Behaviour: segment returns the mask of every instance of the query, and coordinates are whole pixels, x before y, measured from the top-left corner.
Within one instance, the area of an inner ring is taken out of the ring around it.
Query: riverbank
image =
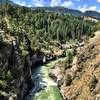
[[[77,49],[81,51],[78,51],[76,56],[73,58],[73,62],[72,62],[70,67],[66,67],[68,63],[64,62],[64,61],[57,63],[53,69],[52,70],[50,75],[58,80],[57,83],[59,85],[59,89],[61,94],[62,95],[64,100],[86,100],[84,99],[91,100],[99,100],[100,98],[100,31],[97,32],[95,32],[95,36],[89,39],[87,43],[81,48],[79,48]]]
[[[32,77],[33,81],[34,81],[35,87],[31,92],[30,90],[30,94],[28,95],[30,95],[27,100],[34,100],[32,99],[37,100],[62,100],[62,95],[61,97],[60,92],[57,86],[57,83],[53,81],[53,79],[49,77],[49,73],[52,68],[52,66],[53,68],[55,64],[60,61],[62,61],[66,58],[59,58],[59,59],[54,61],[50,61],[49,63],[42,66],[39,66],[35,69],[34,69]]]

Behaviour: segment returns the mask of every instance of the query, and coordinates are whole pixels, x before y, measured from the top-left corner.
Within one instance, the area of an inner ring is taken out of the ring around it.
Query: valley
[[[100,29],[100,13],[95,11],[87,11],[83,13],[77,10],[74,10],[61,7],[31,7],[21,6],[11,1],[7,0],[0,0],[0,100],[100,100],[100,79],[99,75],[100,69]]]

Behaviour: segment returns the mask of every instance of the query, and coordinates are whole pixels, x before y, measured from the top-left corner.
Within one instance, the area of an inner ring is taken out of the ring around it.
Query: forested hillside
[[[62,13],[61,14],[63,13],[64,14],[68,13],[75,16],[79,17],[84,16],[90,17],[98,19],[100,19],[100,13],[95,11],[88,11],[82,12],[78,10],[65,8],[63,7],[57,6],[59,7],[31,7],[33,10],[40,9],[44,10],[48,12]]]
[[[66,55],[66,47],[65,49],[61,47],[62,45],[63,44],[72,40],[75,41],[80,41],[86,39],[87,39],[91,36],[93,36],[94,31],[98,30],[99,28],[100,23],[99,22],[97,23],[92,21],[84,20],[84,18],[80,17],[76,17],[69,14],[65,14],[50,12],[46,12],[45,10],[41,9],[33,10],[29,8],[25,7],[18,6],[18,5],[7,2],[1,2],[0,5],[0,100],[9,100],[5,98],[16,98],[10,100],[14,100],[17,98],[20,100],[27,94],[28,94],[32,87],[36,87],[34,85],[35,82],[32,81],[32,69],[38,65],[44,64],[48,62],[49,61],[56,59],[60,57],[65,57]],[[73,45],[71,47],[69,43],[68,44],[68,48],[75,49]],[[57,50],[54,51],[52,46],[57,47],[58,47]],[[46,50],[51,52],[47,53],[46,54]],[[41,50],[43,47],[44,51]],[[76,48],[78,47],[77,45]]]
[[[44,10],[39,10],[39,9],[34,11],[29,9],[30,8],[25,7],[21,7],[16,5],[15,6],[5,3],[7,4],[1,4],[0,7],[0,17],[1,21],[0,22],[0,28],[6,31],[10,31],[8,32],[11,33],[15,36],[21,36],[25,34],[26,34],[33,44],[34,40],[36,44],[36,41],[38,45],[38,42],[45,42],[43,41],[49,42],[51,40],[62,41],[64,42],[71,39],[77,39],[77,40],[81,39],[81,37],[85,35],[90,36],[93,31],[95,22],[88,21],[84,21],[81,17],[79,18],[72,16],[68,14],[61,14],[49,12],[45,12]]]

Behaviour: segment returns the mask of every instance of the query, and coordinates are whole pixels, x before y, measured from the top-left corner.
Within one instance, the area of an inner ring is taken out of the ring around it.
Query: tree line
[[[52,40],[61,41],[65,42],[71,39],[75,39],[80,40],[84,35],[88,36],[92,35],[91,34],[94,30],[94,25],[95,23],[90,21],[86,21],[81,17],[75,17],[69,14],[63,14],[59,13],[47,12],[43,10],[39,9],[35,10],[30,10],[32,9],[25,7],[21,7],[16,5],[6,4],[8,3],[0,5],[0,19],[2,19],[0,22],[0,28],[4,30],[12,32],[14,36],[18,35],[20,38],[25,33],[32,42],[36,41],[42,43],[45,41],[48,42]],[[11,25],[10,29],[8,29],[6,24],[5,20],[3,20],[4,16],[5,17],[9,20],[10,27]]]

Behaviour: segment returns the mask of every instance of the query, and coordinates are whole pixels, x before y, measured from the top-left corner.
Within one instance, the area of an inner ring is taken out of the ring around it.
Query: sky
[[[51,7],[60,6],[67,8],[81,10],[79,11],[85,12],[87,10],[97,11],[100,12],[100,0],[11,0],[14,2],[22,6],[33,7],[49,7],[47,6]]]

